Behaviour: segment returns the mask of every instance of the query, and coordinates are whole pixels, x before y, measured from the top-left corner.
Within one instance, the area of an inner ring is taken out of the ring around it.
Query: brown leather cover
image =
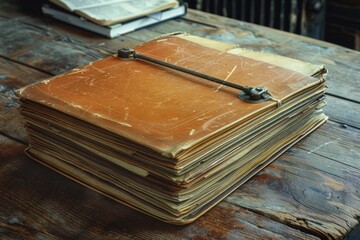
[[[247,103],[239,100],[237,96],[240,91],[206,81],[202,79],[137,60],[124,60],[111,56],[23,89],[20,94],[22,99],[28,99],[62,111],[68,114],[101,127],[165,155],[175,157],[181,150],[189,148],[199,141],[208,137],[260,112],[276,108],[276,102],[272,101],[257,104]],[[270,64],[212,49],[178,37],[172,36],[166,38],[152,41],[137,47],[136,50],[142,54],[242,85],[253,86],[266,86],[273,97],[286,102],[289,97],[309,87],[319,83],[319,79],[311,77]]]

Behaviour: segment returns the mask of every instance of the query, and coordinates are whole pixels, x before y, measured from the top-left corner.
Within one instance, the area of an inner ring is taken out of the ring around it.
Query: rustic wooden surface
[[[360,89],[360,53],[334,45],[250,24],[191,10],[185,18],[173,20],[128,34],[111,40],[41,16],[25,12],[18,1],[0,1],[0,221],[0,239],[341,239],[345,237],[356,239],[360,214],[360,93],[354,90]],[[102,196],[71,181],[29,159],[23,152],[26,146],[27,139],[18,110],[18,103],[13,91],[23,86],[60,73],[113,53],[119,48],[138,44],[160,35],[175,31],[185,31],[192,34],[238,44],[243,47],[287,56],[319,64],[325,64],[329,70],[326,113],[331,117],[327,123],[288,151],[197,221],[187,226],[171,226],[145,216]]]

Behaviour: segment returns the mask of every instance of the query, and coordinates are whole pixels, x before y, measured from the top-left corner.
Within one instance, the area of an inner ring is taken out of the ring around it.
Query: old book
[[[178,6],[144,16],[119,23],[114,24],[105,26],[97,24],[85,19],[78,15],[73,13],[45,3],[42,7],[42,12],[46,15],[59,20],[90,31],[100,34],[109,38],[114,38],[126,33],[134,31],[154,24],[185,15],[187,11],[187,5],[181,2]]]
[[[102,0],[98,1],[84,0],[80,1],[76,0],[49,0],[54,4],[68,11],[79,15],[90,21],[103,26],[116,24],[117,23],[123,22],[153,14],[164,10],[169,9],[178,5],[178,0],[153,0],[149,1],[135,0],[130,1],[126,0]]]
[[[259,53],[239,48],[234,45],[184,34],[176,34],[160,37],[134,48],[139,54],[223,80],[221,84],[207,81],[203,78],[138,59],[123,60],[117,56],[111,56],[91,63],[87,65],[21,89],[17,93],[22,103],[21,111],[26,121],[30,142],[27,152],[31,157],[70,178],[132,208],[169,223],[182,224],[190,223],[199,217],[276,158],[287,149],[321,125],[327,118],[322,111],[324,104],[325,78],[325,67],[267,53]],[[253,87],[266,86],[271,96],[261,102],[248,102],[238,98],[240,90],[230,88],[225,82]]]

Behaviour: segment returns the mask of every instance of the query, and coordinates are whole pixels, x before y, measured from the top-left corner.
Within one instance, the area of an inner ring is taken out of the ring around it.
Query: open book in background
[[[142,17],[158,12],[174,7],[178,5],[178,0],[153,0],[149,1],[137,0],[101,0],[97,1],[89,0],[49,0],[54,4],[69,11],[77,14],[94,23],[105,26],[127,21],[137,18]]]
[[[25,119],[30,142],[27,152],[32,158],[68,177],[117,201],[163,221],[175,224],[184,224],[194,221],[294,144],[325,122],[327,118],[323,113],[326,71],[325,67],[271,54],[254,52],[239,48],[234,45],[184,34],[165,36],[143,44],[135,48],[140,54],[206,74],[236,84],[256,87],[266,86],[273,97],[265,102],[251,103],[240,100],[238,96],[240,91],[181,72],[138,60],[123,60],[114,55],[21,89],[17,93],[21,101],[21,112]]]
[[[154,24],[185,15],[187,11],[187,5],[182,3],[178,5],[178,6],[158,12],[153,13],[146,16],[115,24],[107,26],[99,25],[71,12],[66,11],[57,7],[53,5],[47,4],[42,5],[42,12],[46,15],[56,19],[73,25],[96,33],[100,34],[109,38],[117,37],[123,34],[131,32]]]
[[[185,15],[187,11],[187,6],[183,1],[165,0],[144,1],[132,0],[134,1],[115,0],[89,1],[59,0],[51,0],[51,2],[56,3],[56,7],[54,4],[44,4],[42,7],[42,12],[46,15],[59,20],[73,25],[102,35],[111,38],[161,22]]]

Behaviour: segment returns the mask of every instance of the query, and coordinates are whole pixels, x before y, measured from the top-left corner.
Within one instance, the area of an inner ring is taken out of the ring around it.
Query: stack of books
[[[130,1],[120,0],[85,1],[69,0],[50,0],[50,3],[42,5],[42,12],[46,15],[51,17],[76,26],[105,36],[111,38],[117,37],[123,34],[161,22],[185,15],[187,11],[187,6],[184,2],[175,0],[156,0],[148,1],[134,0]]]
[[[113,55],[68,72],[20,89],[17,93],[21,101],[21,112],[25,119],[30,143],[27,155],[66,176],[119,202],[163,221],[175,224],[187,224],[198,218],[294,144],[325,122],[327,118],[323,113],[326,71],[324,67],[272,54],[255,52],[239,48],[234,45],[185,34],[176,34],[161,37],[138,46],[127,60]],[[144,60],[141,56],[201,74],[202,77]],[[248,86],[251,90],[247,100],[243,91],[229,87],[228,85]],[[219,83],[208,81],[208,77],[223,80]]]

